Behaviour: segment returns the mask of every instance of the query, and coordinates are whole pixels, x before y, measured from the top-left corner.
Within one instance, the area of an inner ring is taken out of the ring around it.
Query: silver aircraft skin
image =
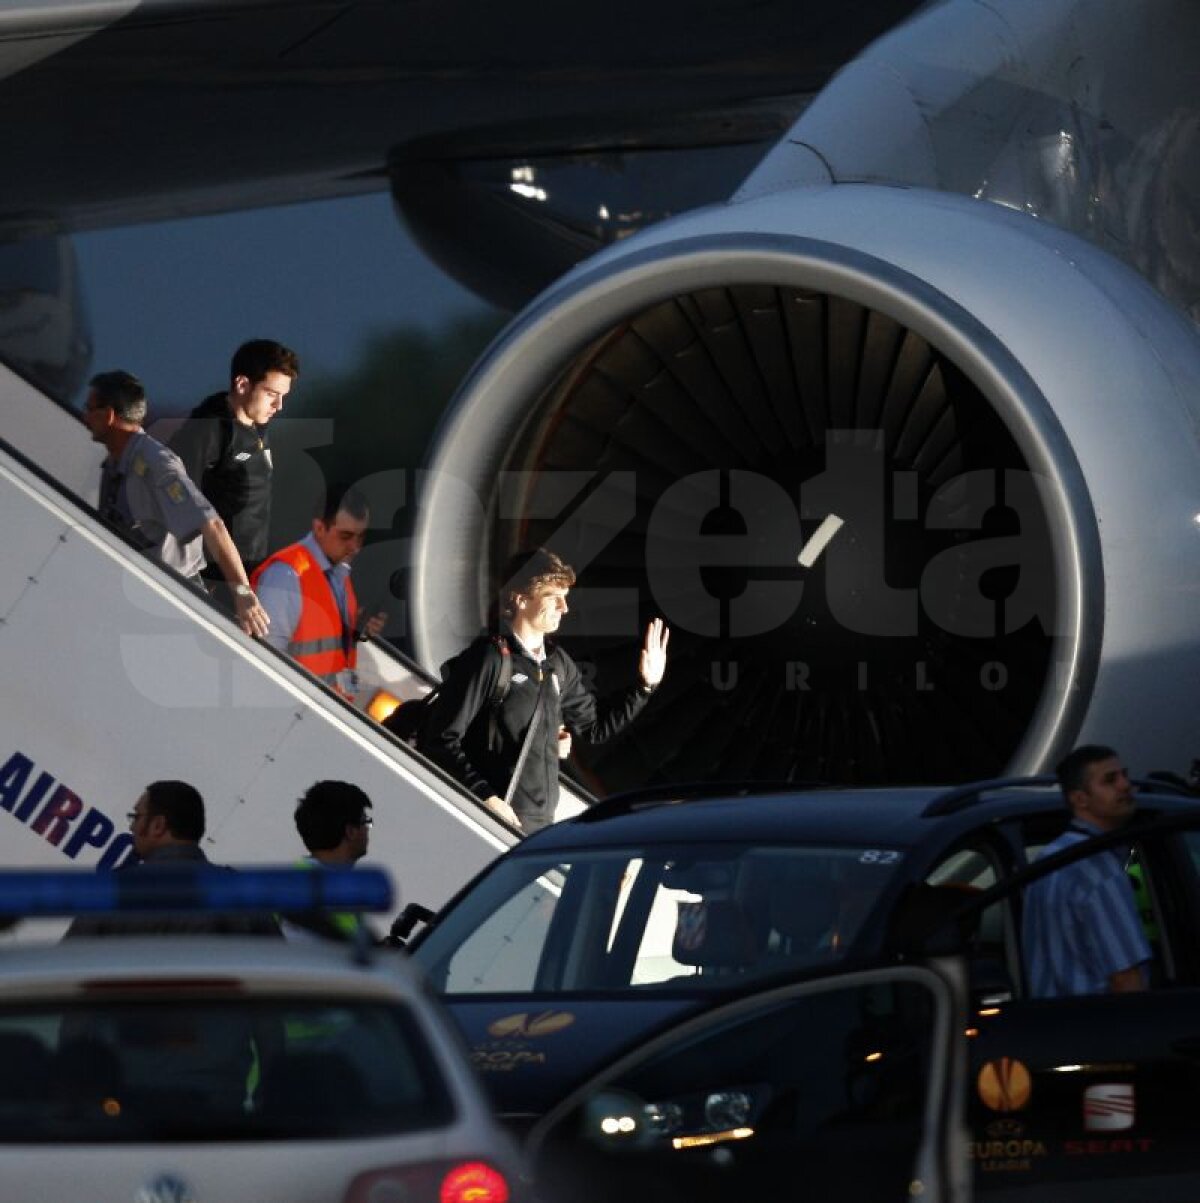
[[[625,607],[656,604],[679,631],[660,709],[638,729],[643,756],[665,776],[906,780],[1045,771],[1077,741],[1114,742],[1139,769],[1184,772],[1200,747],[1200,374],[1199,311],[1200,123],[1192,77],[1200,46],[1200,9],[1174,0],[952,0],[928,7],[843,68],[726,203],[660,223],[582,263],[524,311],[465,383],[443,425],[415,544],[418,656],[435,663],[481,591],[480,563],[525,539],[568,545],[585,570],[572,629],[586,630],[601,668]],[[830,513],[846,520],[811,572],[796,564],[805,542]],[[611,770],[625,784],[636,774],[627,763]]]
[[[547,542],[582,570],[569,623],[572,650],[608,681],[647,616],[661,613],[674,628],[671,674],[636,729],[588,761],[609,788],[662,778],[924,781],[1043,771],[1079,740],[1113,741],[1136,769],[1184,771],[1200,749],[1200,260],[1200,123],[1194,86],[1200,11],[1190,0],[1011,0],[841,4],[609,5],[595,30],[572,18],[552,31],[535,5],[506,6],[503,17],[465,4],[424,11],[387,4],[156,2],[43,5],[0,14],[0,100],[24,116],[0,132],[7,178],[0,230],[15,238],[159,216],[390,187],[404,217],[450,269],[495,299],[530,300],[461,386],[433,449],[414,534],[411,626],[417,658],[436,667],[480,624],[492,568],[521,543]],[[704,191],[682,187],[681,158],[712,153]],[[833,515],[842,520],[816,559],[804,549]]]

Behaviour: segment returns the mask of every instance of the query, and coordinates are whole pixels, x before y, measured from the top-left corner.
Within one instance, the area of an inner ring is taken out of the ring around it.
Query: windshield
[[[439,1128],[453,1121],[453,1103],[416,1022],[403,1006],[356,1002],[137,1000],[14,1006],[0,1009],[0,1143],[116,1142],[358,1138]]]
[[[506,857],[443,918],[414,952],[440,993],[449,995],[643,991],[656,987],[685,990],[769,975],[781,969],[823,964],[846,954],[879,895],[900,863],[901,853],[895,849],[797,846],[677,845],[625,850],[584,850],[568,861],[551,855]]]

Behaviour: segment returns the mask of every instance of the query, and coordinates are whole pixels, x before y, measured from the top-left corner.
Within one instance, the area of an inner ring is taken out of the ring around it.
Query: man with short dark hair
[[[357,691],[357,641],[378,635],[386,622],[386,613],[374,614],[359,626],[359,608],[350,575],[352,558],[362,547],[370,516],[364,496],[351,488],[335,487],[328,490],[313,519],[311,531],[303,539],[274,553],[257,570],[252,580],[271,622],[267,642],[284,652],[348,700],[353,701]]]
[[[298,863],[305,868],[351,868],[367,854],[372,821],[372,801],[361,788],[349,782],[337,780],[325,780],[314,783],[301,797],[294,815],[296,827],[309,855]],[[314,934],[339,938],[355,938],[364,931],[374,943],[378,939],[362,918],[353,912],[318,912],[304,916],[288,915],[283,923],[284,934],[291,940]]]
[[[1137,910],[1132,882],[1126,872],[1124,849],[1114,847],[1066,866],[1034,882],[1025,890],[1023,940],[1031,996],[1058,997],[1095,993],[1140,991],[1147,987],[1146,967],[1152,956]],[[1136,811],[1135,790],[1116,751],[1104,745],[1084,745],[1071,752],[1055,770],[1072,820],[1067,831],[1044,848],[1038,860],[1125,825]]]
[[[367,854],[370,830],[373,823],[371,800],[360,787],[346,781],[327,780],[317,782],[307,790],[298,803],[294,816],[297,829],[312,861],[327,866],[351,866]]]
[[[227,526],[248,573],[252,573],[267,555],[271,512],[271,483],[273,467],[267,425],[280,410],[300,370],[296,353],[274,340],[255,339],[241,345],[231,359],[229,389],[209,396],[195,409],[169,442],[191,476]],[[204,572],[211,591],[221,582],[212,570]]]
[[[83,415],[93,439],[109,451],[101,469],[100,514],[145,553],[200,585],[206,549],[235,596],[234,612],[238,623],[248,635],[265,635],[269,619],[251,590],[240,556],[221,518],[192,482],[178,456],[141,429],[148,407],[142,382],[128,372],[116,370],[92,377]]]
[[[129,830],[137,861],[127,871],[140,874],[181,873],[214,868],[200,845],[207,827],[203,797],[193,785],[179,780],[158,780],[147,785],[128,814]],[[120,915],[108,917],[83,916],[73,922],[67,935],[208,934],[279,935],[278,927],[270,917],[195,913],[184,915]]]
[[[128,816],[134,849],[142,861],[189,860],[207,864],[207,858],[199,845],[205,830],[205,814],[203,800],[198,790],[186,782],[174,780],[150,782]]]
[[[639,655],[637,683],[602,702],[586,683],[573,659],[549,639],[568,610],[567,595],[576,578],[573,569],[550,551],[541,548],[515,556],[507,566],[499,595],[501,641],[481,636],[459,656],[435,703],[419,747],[499,814],[528,835],[552,822],[559,795],[559,762],[574,733],[596,744],[615,736],[639,714],[664,676],[669,632],[659,617],[649,622]],[[511,656],[510,686],[489,722],[483,722],[501,667],[501,656]],[[524,763],[520,763],[523,744],[531,731]]]

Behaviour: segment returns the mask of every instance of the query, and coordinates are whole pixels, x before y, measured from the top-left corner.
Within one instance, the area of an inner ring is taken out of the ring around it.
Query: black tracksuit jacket
[[[488,637],[479,638],[455,660],[442,686],[418,746],[429,756],[480,798],[505,795],[536,705],[539,686],[539,667],[508,631],[504,634],[513,659],[509,690],[495,714],[495,722],[489,722],[490,699],[500,671],[501,653]],[[555,673],[558,689],[548,682],[545,709],[511,803],[526,834],[552,822],[559,795],[558,731],[561,725],[592,743],[604,742],[626,727],[644,707],[649,696],[636,684],[603,702],[586,686],[575,662],[563,649],[546,640],[547,659],[541,671]]]

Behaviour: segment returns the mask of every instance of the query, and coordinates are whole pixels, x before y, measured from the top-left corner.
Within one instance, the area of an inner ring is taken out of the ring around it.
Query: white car
[[[178,934],[73,938],[47,946],[16,944],[0,952],[0,1203],[345,1203],[515,1203],[521,1196],[518,1154],[489,1111],[457,1035],[448,1025],[418,970],[395,951],[324,942]],[[244,889],[252,873],[224,874]],[[328,875],[299,871],[312,884]],[[87,888],[98,875],[82,875]]]

